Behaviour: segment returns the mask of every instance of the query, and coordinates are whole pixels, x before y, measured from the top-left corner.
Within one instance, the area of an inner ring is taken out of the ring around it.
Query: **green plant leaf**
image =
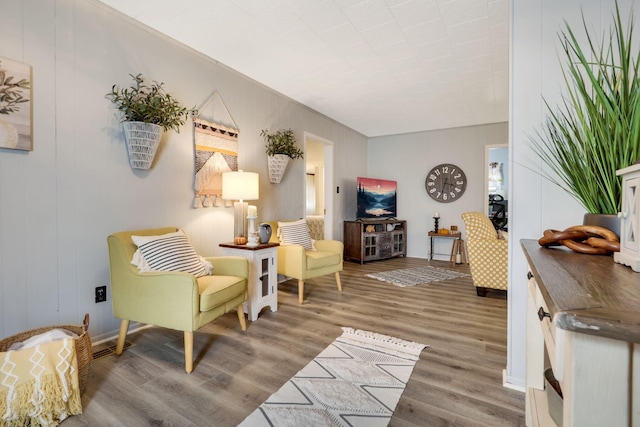
[[[267,129],[261,131],[261,135],[267,143],[265,146],[267,155],[272,156],[278,154],[282,154],[286,155],[292,159],[303,158],[303,151],[295,145],[296,141],[295,135],[292,129],[281,129],[271,134]]]
[[[582,47],[570,26],[565,21],[565,29],[559,36],[565,60],[563,70],[566,93],[558,106],[554,108],[545,100],[548,115],[542,130],[537,131],[530,139],[532,149],[554,174],[546,177],[573,196],[591,213],[615,214],[620,211],[621,197],[621,180],[615,172],[634,163],[640,158],[640,83],[638,74],[640,59],[632,46],[634,22],[632,12],[625,31],[619,8],[616,4],[612,29],[597,43],[589,32],[583,15],[583,28],[586,35],[586,45]]]
[[[114,84],[106,97],[112,101],[123,115],[122,121],[138,121],[160,125],[166,131],[172,129],[179,133],[179,127],[184,124],[188,115],[197,115],[197,109],[184,107],[174,98],[164,90],[163,84],[153,80],[151,85],[145,84],[142,74],[134,75],[130,74],[134,82],[129,88],[118,89]]]

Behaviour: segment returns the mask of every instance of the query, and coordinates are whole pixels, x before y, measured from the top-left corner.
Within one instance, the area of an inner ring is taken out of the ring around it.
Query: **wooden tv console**
[[[344,221],[344,260],[358,261],[362,264],[367,261],[381,260],[399,256],[406,256],[407,229],[405,220],[383,220],[366,220]]]

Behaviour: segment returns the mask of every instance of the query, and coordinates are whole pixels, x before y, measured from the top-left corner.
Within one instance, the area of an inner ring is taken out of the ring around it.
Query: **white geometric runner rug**
[[[285,384],[242,422],[240,427],[285,426],[353,426],[380,427],[387,426],[421,352],[426,345],[375,333],[343,327],[343,334]]]
[[[468,274],[450,270],[428,266],[424,266],[383,272],[366,274],[365,276],[390,283],[397,286],[406,287],[440,281],[469,276]]]

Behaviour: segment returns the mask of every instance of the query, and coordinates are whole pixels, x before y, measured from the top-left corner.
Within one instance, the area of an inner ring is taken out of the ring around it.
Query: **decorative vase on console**
[[[271,226],[267,223],[261,223],[258,227],[258,232],[259,240],[261,244],[265,244],[269,242],[270,239],[272,234],[272,230]]]

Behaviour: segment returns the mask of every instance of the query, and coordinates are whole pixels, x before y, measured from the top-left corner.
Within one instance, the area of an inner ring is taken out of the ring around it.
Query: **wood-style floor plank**
[[[235,313],[229,313],[194,333],[194,370],[190,375],[184,372],[183,332],[153,327],[129,335],[127,339],[132,345],[120,356],[108,356],[94,361],[83,399],[84,414],[64,420],[63,426],[235,426],[340,335],[342,326],[367,330],[429,345],[421,354],[391,421],[390,426],[524,426],[524,394],[502,386],[502,371],[506,365],[507,300],[504,292],[492,290],[486,298],[477,297],[470,276],[405,288],[365,277],[367,273],[428,265],[426,260],[414,258],[397,258],[363,265],[346,261],[342,276],[343,292],[338,292],[333,275],[307,281],[305,288],[305,303],[299,306],[295,279],[279,284],[279,311],[263,310],[256,322],[248,322],[248,331],[242,332]],[[432,261],[430,265],[469,273],[467,265],[451,267],[446,262]]]

